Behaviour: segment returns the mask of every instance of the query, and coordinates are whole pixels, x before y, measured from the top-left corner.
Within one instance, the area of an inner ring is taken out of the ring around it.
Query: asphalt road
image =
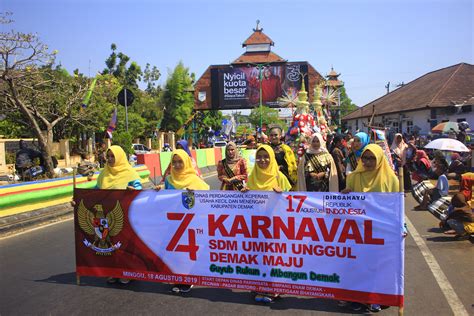
[[[197,287],[184,296],[171,294],[167,284],[140,282],[132,282],[129,286],[109,285],[102,278],[82,277],[80,286],[76,285],[73,222],[70,218],[65,221],[10,237],[0,239],[0,315],[93,315],[104,314],[205,315],[260,315],[265,314],[332,315],[351,314],[352,312],[338,307],[336,301],[287,296],[273,304],[265,305],[254,302],[248,292]],[[413,212],[414,200],[407,194],[406,211],[410,231],[406,241],[405,264],[405,315],[474,315],[474,284],[473,277],[474,249],[471,241],[455,241],[450,237],[446,237],[436,228],[438,220],[426,211]],[[393,307],[378,313],[385,315],[398,315],[398,309]],[[213,189],[218,189],[219,185],[215,176],[207,179]]]

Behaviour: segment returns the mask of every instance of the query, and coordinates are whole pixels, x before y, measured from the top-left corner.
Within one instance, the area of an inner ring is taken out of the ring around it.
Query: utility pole
[[[390,80],[387,84],[386,86],[385,84],[385,88],[387,89],[387,95],[390,91]]]

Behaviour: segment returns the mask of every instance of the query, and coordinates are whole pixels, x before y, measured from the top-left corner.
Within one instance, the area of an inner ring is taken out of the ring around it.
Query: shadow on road
[[[250,292],[244,291],[234,291],[227,289],[221,289],[201,287],[194,287],[189,293],[183,294],[175,294],[170,292],[171,285],[167,284],[141,281],[134,281],[127,285],[123,285],[119,283],[112,284],[108,284],[104,278],[94,277],[81,277],[81,281],[80,288],[86,287],[119,289],[141,293],[153,293],[160,295],[188,297],[191,299],[201,299],[213,302],[229,303],[261,306],[267,306],[272,310],[288,310],[290,309],[327,312],[332,312],[342,314],[365,314],[364,310],[356,312],[337,306],[337,301],[333,300],[311,298],[290,296],[284,296],[270,304],[258,303],[253,300],[253,296]],[[35,282],[43,282],[53,284],[76,285],[76,274],[73,272],[50,276],[47,279],[35,280]]]

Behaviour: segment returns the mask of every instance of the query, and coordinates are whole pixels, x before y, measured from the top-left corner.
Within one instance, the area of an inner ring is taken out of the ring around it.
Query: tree
[[[162,101],[166,110],[160,127],[164,130],[176,131],[181,128],[184,123],[191,117],[194,105],[193,86],[193,74],[189,75],[189,69],[184,66],[182,62],[179,62],[172,73],[169,75],[165,86],[165,90],[162,96]]]
[[[145,90],[145,91],[152,96],[158,96],[161,90],[159,86],[156,86],[156,82],[158,81],[161,76],[161,74],[159,70],[158,70],[156,66],[150,67],[152,66],[148,63],[147,62],[143,76],[143,80],[146,84],[147,86]]]
[[[53,137],[53,128],[60,122],[66,119],[80,121],[80,102],[87,85],[79,78],[69,76],[64,73],[61,68],[53,68],[56,52],[49,52],[48,47],[40,41],[36,35],[29,33],[23,33],[12,30],[0,32],[0,96],[2,100],[0,104],[0,112],[10,119],[18,119],[17,123],[24,124],[30,127],[32,134],[37,137],[40,149],[43,155],[45,162],[46,173],[49,177],[53,177],[53,165],[51,156]],[[0,24],[7,25],[13,22],[9,18],[9,14],[2,14],[0,18]]]
[[[358,108],[356,104],[352,103],[352,100],[348,97],[344,86],[343,85],[340,89],[340,102],[341,118]]]
[[[257,126],[260,127],[260,123],[265,124],[268,126],[270,124],[277,124],[283,127],[285,123],[281,120],[279,118],[279,113],[277,109],[273,109],[263,105],[261,107],[257,107],[251,110],[251,112],[249,116],[249,121],[253,126]]]
[[[106,61],[107,68],[103,70],[102,74],[111,74],[116,77],[123,86],[130,88],[138,89],[138,83],[141,79],[142,72],[140,67],[137,63],[132,61],[128,67],[127,66],[128,62],[130,61],[130,57],[121,52],[116,53],[117,48],[116,44],[112,43],[111,46],[112,53]]]

